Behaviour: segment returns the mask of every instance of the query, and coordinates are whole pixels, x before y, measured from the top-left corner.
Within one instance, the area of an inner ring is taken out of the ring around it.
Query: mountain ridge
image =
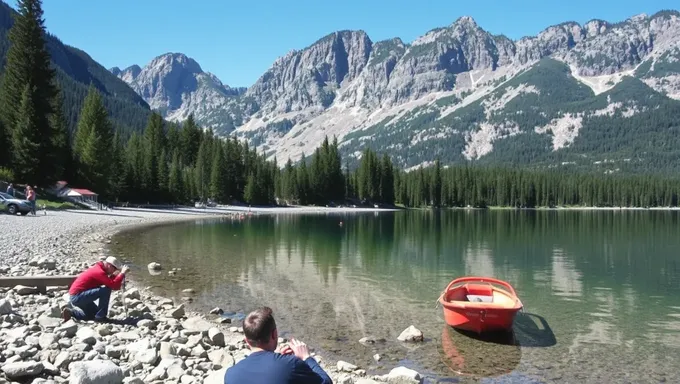
[[[626,77],[637,77],[648,87],[674,100],[680,100],[680,70],[677,66],[680,53],[680,13],[676,10],[662,10],[651,15],[638,14],[614,23],[596,18],[582,24],[570,21],[549,26],[534,36],[526,36],[513,40],[502,34],[492,34],[485,30],[470,16],[461,16],[448,26],[434,28],[407,44],[397,37],[373,42],[364,30],[341,30],[326,35],[302,49],[294,49],[276,59],[257,81],[245,90],[229,93],[194,89],[181,95],[170,118],[181,119],[193,113],[200,122],[224,136],[233,135],[245,139],[282,163],[312,152],[326,136],[337,136],[345,154],[357,159],[363,146],[352,144],[346,137],[365,143],[369,140],[376,151],[389,151],[393,149],[360,133],[378,127],[385,133],[397,125],[405,126],[400,132],[412,141],[423,135],[424,126],[413,119],[428,119],[436,108],[438,120],[480,100],[489,100],[489,95],[514,78],[530,70],[547,58],[564,64],[574,80],[590,88],[596,96],[612,89]],[[433,126],[425,128],[442,137],[440,141],[428,139],[438,146],[449,140],[448,148],[466,148],[492,131],[510,130],[515,135],[535,128],[523,125],[511,129],[502,122],[490,123],[491,114],[485,113],[468,122],[468,126]],[[461,161],[478,161],[494,151],[492,144],[491,151],[463,150]],[[413,156],[401,155],[400,167],[417,166]],[[571,145],[570,141],[540,156],[561,152]],[[220,86],[219,78],[203,84],[204,89]],[[409,139],[398,143],[404,152],[410,148]],[[503,136],[490,138],[491,142],[500,142],[513,136]],[[133,85],[134,90],[145,89],[149,84]],[[542,133],[554,136],[553,130],[546,128]],[[446,132],[461,131],[453,138]],[[154,109],[151,97],[144,97]],[[422,164],[435,158],[423,158]],[[146,66],[140,70],[153,72]]]

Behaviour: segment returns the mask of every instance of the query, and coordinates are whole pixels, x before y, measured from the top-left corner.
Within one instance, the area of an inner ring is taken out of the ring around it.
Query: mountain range
[[[113,68],[111,72],[130,85],[152,107],[171,120],[181,120],[193,113],[198,122],[220,134],[241,137],[282,163],[312,152],[326,136],[337,136],[344,154],[355,160],[367,144],[377,151],[388,151],[399,165],[406,168],[427,164],[438,158],[448,163],[463,162],[530,164],[551,166],[600,167],[609,172],[625,169],[657,169],[676,160],[680,117],[680,12],[662,11],[650,16],[641,14],[617,23],[596,19],[585,23],[567,22],[547,28],[537,35],[514,40],[487,32],[470,17],[461,17],[447,27],[435,28],[408,44],[398,38],[373,42],[364,31],[339,31],[325,36],[304,49],[291,51],[278,59],[250,88],[230,88],[210,73],[204,72],[196,61],[178,52],[161,55],[143,67]]]
[[[88,86],[94,85],[101,93],[116,128],[127,132],[143,130],[152,109],[160,112],[167,120],[182,121],[192,113],[200,124],[223,136],[237,136],[283,164],[287,159],[298,160],[303,153],[309,156],[325,137],[337,136],[345,160],[353,165],[366,147],[390,154],[397,165],[409,169],[439,159],[445,164],[456,163],[500,164],[612,172],[674,172],[680,165],[680,12],[666,9],[650,16],[641,14],[619,22],[592,20],[584,24],[567,22],[549,27],[536,35],[515,40],[487,32],[470,17],[460,17],[449,26],[436,28],[409,43],[397,38],[373,42],[363,30],[333,32],[301,50],[293,50],[279,59],[248,89],[224,85],[215,75],[203,70],[197,61],[180,53],[165,53],[144,66],[106,69],[86,53],[48,34],[47,41],[62,92],[70,128],[74,129]],[[0,71],[9,45],[7,35],[15,10],[0,2]]]

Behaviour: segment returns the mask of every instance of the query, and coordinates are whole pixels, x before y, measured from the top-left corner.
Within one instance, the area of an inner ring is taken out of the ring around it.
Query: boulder
[[[95,361],[82,361],[71,363],[69,366],[70,375],[69,380],[69,384],[120,384],[123,380],[124,377],[122,369],[113,362],[105,360],[97,360]]]

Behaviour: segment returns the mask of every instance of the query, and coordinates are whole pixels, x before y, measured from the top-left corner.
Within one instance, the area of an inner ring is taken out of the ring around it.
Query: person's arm
[[[121,288],[123,280],[125,277],[125,273],[120,273],[116,275],[116,276],[112,278],[107,275],[103,272],[96,274],[97,282],[101,285],[103,285],[113,290],[118,290]]]

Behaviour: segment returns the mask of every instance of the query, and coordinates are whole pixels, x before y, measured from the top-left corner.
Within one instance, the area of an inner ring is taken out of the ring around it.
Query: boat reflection
[[[478,334],[473,332],[458,330],[446,325],[442,328],[442,335],[439,353],[442,363],[457,375],[470,376],[478,378],[485,377],[494,377],[508,374],[514,371],[520,363],[523,347],[548,347],[556,344],[556,339],[546,320],[541,316],[525,312],[521,312],[516,315],[514,324],[511,332],[503,331]]]

